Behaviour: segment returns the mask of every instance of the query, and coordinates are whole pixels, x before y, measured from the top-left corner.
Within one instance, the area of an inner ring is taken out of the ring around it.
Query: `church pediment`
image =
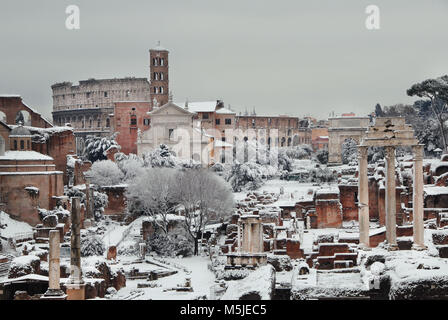
[[[168,102],[168,103],[156,109],[151,112],[150,113],[151,116],[158,115],[179,115],[192,116],[195,114],[171,102]]]

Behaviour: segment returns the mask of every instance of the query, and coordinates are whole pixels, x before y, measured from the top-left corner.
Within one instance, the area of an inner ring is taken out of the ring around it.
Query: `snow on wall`
[[[253,294],[258,294],[262,300],[270,300],[273,293],[275,282],[275,273],[274,268],[270,265],[259,267],[259,268],[251,273],[245,278],[241,280],[231,281],[230,280],[226,293],[222,296],[221,300],[238,300],[242,297],[246,295]]]

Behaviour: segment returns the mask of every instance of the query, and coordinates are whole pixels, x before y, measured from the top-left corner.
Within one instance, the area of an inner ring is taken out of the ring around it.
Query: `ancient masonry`
[[[53,121],[55,125],[63,126],[69,122],[74,129],[78,151],[83,148],[83,141],[87,135],[107,136],[111,134],[113,130],[111,128],[112,121],[111,116],[114,112],[114,102],[123,101],[150,101],[150,84],[146,78],[139,78],[130,77],[118,79],[91,79],[80,81],[78,85],[74,85],[70,82],[57,83],[52,85],[53,97]]]

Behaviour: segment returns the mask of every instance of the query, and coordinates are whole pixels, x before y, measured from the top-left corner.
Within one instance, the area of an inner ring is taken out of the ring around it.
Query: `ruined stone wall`
[[[341,204],[338,199],[322,200],[318,199],[316,202],[317,227],[318,228],[338,228],[342,226],[342,218],[343,216],[342,211]]]
[[[62,173],[45,174],[45,172],[33,174],[0,174],[0,194],[2,206],[1,210],[5,211],[20,221],[24,221],[32,225],[40,223],[38,215],[37,207],[47,209],[51,209],[52,199],[53,196],[59,196],[63,195],[63,188]],[[31,186],[38,188],[39,190],[37,194],[24,189]]]
[[[339,185],[340,195],[340,201],[342,205],[343,215],[343,220],[346,221],[354,220],[358,220],[358,185]]]

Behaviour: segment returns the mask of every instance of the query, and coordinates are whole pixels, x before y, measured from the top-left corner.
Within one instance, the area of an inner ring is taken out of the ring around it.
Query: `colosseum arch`
[[[328,130],[329,134],[329,164],[342,164],[342,145],[344,141],[350,138],[354,140],[359,144],[362,138],[364,137],[369,126],[370,121],[369,117],[340,117],[336,118],[329,118],[330,125]]]

